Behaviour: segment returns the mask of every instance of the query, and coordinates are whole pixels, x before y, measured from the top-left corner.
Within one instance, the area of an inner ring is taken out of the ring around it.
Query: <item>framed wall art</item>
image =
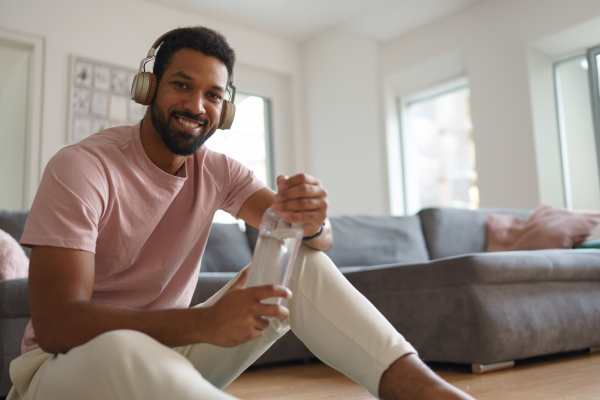
[[[146,108],[130,99],[130,91],[132,82],[137,70],[113,65],[100,61],[72,55],[71,61],[69,113],[68,120],[69,142],[75,142],[85,138],[94,133],[114,126],[135,124],[143,118]]]

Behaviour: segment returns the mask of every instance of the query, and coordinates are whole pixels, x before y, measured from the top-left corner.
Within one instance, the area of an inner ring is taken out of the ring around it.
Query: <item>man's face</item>
[[[186,156],[195,153],[202,145],[217,129],[228,80],[228,73],[225,64],[216,58],[191,49],[182,49],[174,54],[158,86],[156,94],[150,106],[150,112],[152,124],[169,150],[174,154]]]

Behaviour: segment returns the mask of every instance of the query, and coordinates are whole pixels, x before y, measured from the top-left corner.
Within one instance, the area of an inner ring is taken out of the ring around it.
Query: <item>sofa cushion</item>
[[[532,212],[528,210],[496,209],[483,209],[475,210],[445,207],[427,208],[417,213],[420,217],[427,246],[431,259],[436,259],[473,253],[485,252],[487,243],[486,230],[486,214],[508,214],[523,218],[527,218]]]
[[[0,229],[6,232],[12,236],[16,241],[20,241],[21,236],[23,232],[24,226],[28,215],[28,211],[14,211],[0,210]],[[29,248],[23,248],[28,257],[30,255],[31,249]]]
[[[487,251],[537,250],[548,249],[572,248],[581,245],[590,234],[596,226],[600,224],[600,214],[590,214],[570,211],[565,209],[543,205],[535,209],[532,215],[526,220],[510,215],[489,214],[486,218],[487,224]]]
[[[224,272],[231,271],[236,272],[240,270],[250,263],[252,259],[252,253],[249,242],[245,234],[240,229],[239,224],[214,223],[211,228],[206,247],[201,263],[201,272]]]
[[[29,265],[29,260],[22,248],[12,236],[0,229],[0,280],[24,278],[28,277]]]
[[[332,229],[334,244],[332,249],[326,253],[338,267],[351,266],[370,266],[394,263],[398,264],[424,262],[429,260],[419,218],[415,216],[396,217],[392,216],[343,216],[330,218]]]

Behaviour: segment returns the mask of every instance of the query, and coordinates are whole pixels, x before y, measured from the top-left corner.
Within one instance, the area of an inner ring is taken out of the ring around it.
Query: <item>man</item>
[[[331,261],[318,250],[328,250],[333,242],[328,222],[326,192],[317,179],[303,174],[277,178],[277,193],[267,188],[240,164],[201,145],[221,126],[235,55],[222,36],[209,29],[198,27],[176,29],[165,36],[155,61],[156,86],[148,92],[152,102],[143,120],[137,126],[108,129],[61,151],[48,163],[20,242],[32,247],[29,282],[31,317],[22,345],[23,355],[10,364],[13,387],[8,399],[231,399],[219,389],[231,382],[290,327],[318,356],[384,398],[469,398],[437,377],[420,362],[410,344],[345,280]],[[306,236],[291,278],[290,289],[275,285],[244,288],[248,268],[200,307],[188,308],[214,211],[221,208],[256,227],[269,206],[285,220],[302,224]],[[286,306],[260,302],[271,297],[284,297]]]

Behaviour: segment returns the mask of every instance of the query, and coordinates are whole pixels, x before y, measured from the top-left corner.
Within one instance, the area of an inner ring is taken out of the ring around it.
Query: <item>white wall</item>
[[[532,208],[543,202],[560,206],[560,187],[560,171],[554,163],[558,160],[554,154],[547,156],[538,152],[544,142],[554,143],[558,140],[556,130],[535,134],[533,101],[540,98],[531,94],[531,80],[539,77],[531,74],[530,56],[535,43],[600,15],[600,2],[580,0],[490,0],[479,3],[449,17],[383,44],[381,51],[381,73],[384,80],[398,73],[450,53],[463,52],[466,63],[465,73],[470,83],[472,115],[474,129],[481,207],[503,207]],[[600,43],[600,31],[593,37],[578,37],[562,50],[571,52],[586,42]],[[553,124],[551,110],[543,115],[537,114],[537,127]]]
[[[600,43],[600,22],[591,19],[600,16],[600,2],[587,0],[485,0],[448,17],[384,43],[345,33],[330,31],[299,44],[142,0],[79,1],[75,0],[0,0],[0,27],[44,37],[46,46],[43,98],[41,169],[55,152],[66,144],[69,56],[74,54],[136,68],[152,43],[163,32],[178,26],[202,24],[222,31],[236,50],[240,65],[273,73],[290,88],[291,116],[282,132],[274,132],[286,154],[278,156],[277,172],[291,173],[305,171],[321,178],[330,194],[331,214],[376,214],[390,212],[387,159],[387,136],[399,127],[394,115],[394,97],[416,90],[419,85],[464,74],[470,82],[481,207],[533,207],[543,202],[561,206],[560,169],[557,165],[557,138],[551,100],[552,86],[544,75],[555,56]],[[395,79],[412,71],[422,72],[412,87],[398,87]],[[243,91],[244,83],[237,81],[238,90]],[[435,71],[445,71],[447,76],[437,76]],[[580,29],[585,24],[587,34]]]
[[[385,139],[381,119],[383,114],[379,88],[379,46],[377,42],[359,36],[337,32],[328,32],[305,43],[303,52],[307,124],[309,172],[321,179],[328,191],[332,215],[349,214],[379,214],[388,212],[389,206],[385,157]]]
[[[196,14],[179,11],[143,0],[104,0],[100,1],[58,0],[49,1],[41,0],[0,0],[0,28],[42,36],[45,40],[45,60],[44,67],[41,166],[42,170],[50,158],[61,148],[67,145],[67,113],[69,81],[70,55],[74,54],[136,69],[152,44],[162,33],[179,26],[202,25],[218,30],[226,36],[231,46],[236,50],[238,65],[273,73],[279,77],[284,76],[292,90],[290,98],[294,115],[300,114],[302,107],[299,95],[299,46],[295,43],[241,28],[225,22],[210,20]],[[305,151],[301,144],[282,150],[288,152],[278,159],[282,165],[275,167],[284,171],[305,169],[304,158]],[[275,132],[276,137],[280,135],[295,137],[303,122],[299,121],[291,126],[292,131]],[[236,79],[237,90],[244,91],[244,79]]]

